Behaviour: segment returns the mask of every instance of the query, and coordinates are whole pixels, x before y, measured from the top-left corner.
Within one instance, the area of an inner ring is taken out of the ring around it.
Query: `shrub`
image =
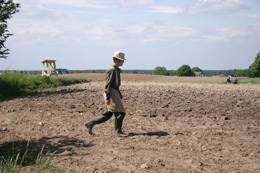
[[[153,74],[156,75],[169,75],[169,73],[165,67],[157,66],[159,67],[157,67],[153,70]]]
[[[31,93],[38,92],[46,88],[51,88],[66,85],[84,82],[87,82],[87,80],[81,79],[77,79],[59,78],[47,76],[36,75],[17,73],[10,73],[8,74],[4,74],[0,75],[0,101],[2,101],[8,98],[15,97],[19,96],[19,95]]]
[[[189,65],[182,65],[178,70],[177,68],[176,75],[179,76],[195,76],[195,74],[192,70]]]
[[[252,65],[250,65],[248,72],[248,76],[251,77],[260,77],[260,53],[258,53],[255,59],[255,60]]]

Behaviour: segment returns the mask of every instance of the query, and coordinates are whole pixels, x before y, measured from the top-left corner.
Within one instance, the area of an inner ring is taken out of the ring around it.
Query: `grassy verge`
[[[122,73],[121,77],[123,82],[145,82],[172,83],[195,83],[216,84],[226,84],[226,78],[228,77],[187,77],[167,76],[158,75],[142,74],[132,74]],[[63,78],[76,78],[89,79],[95,81],[104,81],[104,73],[75,73],[73,74],[67,74],[60,76]],[[238,84],[260,84],[260,78],[259,78],[238,77]]]
[[[4,143],[0,143],[0,173],[33,172],[49,172],[60,173],[65,171],[57,167],[52,165],[50,159],[46,158],[46,153],[44,150],[44,146],[39,146],[40,142],[19,140],[14,139],[11,141],[5,141]],[[37,93],[51,89],[61,86],[80,83],[89,81],[87,79],[67,78],[61,78],[36,75],[26,74],[14,73],[12,74],[6,74],[0,75],[0,101],[15,97],[18,97],[25,94]]]
[[[260,84],[260,78],[242,78],[240,79],[239,80],[239,84]]]
[[[87,79],[67,78],[61,78],[45,76],[28,74],[14,73],[12,74],[6,74],[0,75],[0,101],[2,101],[9,98],[17,97],[23,94],[27,94],[44,91],[44,90],[61,86],[79,83],[85,82],[89,81]]]
[[[2,151],[0,161],[0,173],[7,173],[28,172],[47,172],[60,173],[65,171],[62,169],[52,165],[50,159],[44,157],[44,152],[43,154],[44,147],[43,147],[39,150],[35,149],[35,146],[30,147],[30,142],[28,141],[10,141],[12,142],[7,142],[3,144],[0,144],[1,147],[0,147]],[[40,153],[35,153],[38,152]]]

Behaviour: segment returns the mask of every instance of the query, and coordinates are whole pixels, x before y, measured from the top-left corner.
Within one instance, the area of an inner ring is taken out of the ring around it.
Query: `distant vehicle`
[[[58,74],[68,74],[70,72],[66,69],[57,69],[56,72],[57,70]]]

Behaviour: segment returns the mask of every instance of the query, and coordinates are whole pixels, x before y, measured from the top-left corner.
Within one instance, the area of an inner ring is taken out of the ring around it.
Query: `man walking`
[[[85,123],[86,128],[87,127],[89,135],[93,135],[92,128],[97,124],[103,123],[111,118],[114,113],[115,119],[115,131],[117,136],[124,137],[129,136],[123,132],[122,129],[123,121],[125,116],[125,112],[126,112],[123,105],[122,100],[123,97],[119,89],[119,88],[121,84],[121,80],[120,76],[121,70],[119,67],[122,66],[125,60],[125,55],[122,51],[118,51],[113,54],[113,62],[114,62],[113,66],[109,68],[106,72],[105,79],[105,88],[104,97],[107,110],[104,114],[98,116]]]

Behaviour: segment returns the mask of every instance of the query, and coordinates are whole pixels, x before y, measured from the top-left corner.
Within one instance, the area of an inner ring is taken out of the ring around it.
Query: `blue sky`
[[[54,59],[58,68],[66,68],[70,70],[99,69],[107,69],[112,63],[112,55],[114,51],[120,50],[125,52],[127,61],[121,69],[153,69],[158,66],[162,66],[169,70],[175,70],[184,64],[193,67],[199,67],[204,70],[247,69],[253,63],[256,56],[260,51],[260,0],[72,0],[15,0],[21,4],[20,12],[15,14],[8,24],[10,32],[15,34],[7,39],[6,46],[11,50],[8,59],[0,59],[0,70],[41,70],[41,61],[48,59]]]

